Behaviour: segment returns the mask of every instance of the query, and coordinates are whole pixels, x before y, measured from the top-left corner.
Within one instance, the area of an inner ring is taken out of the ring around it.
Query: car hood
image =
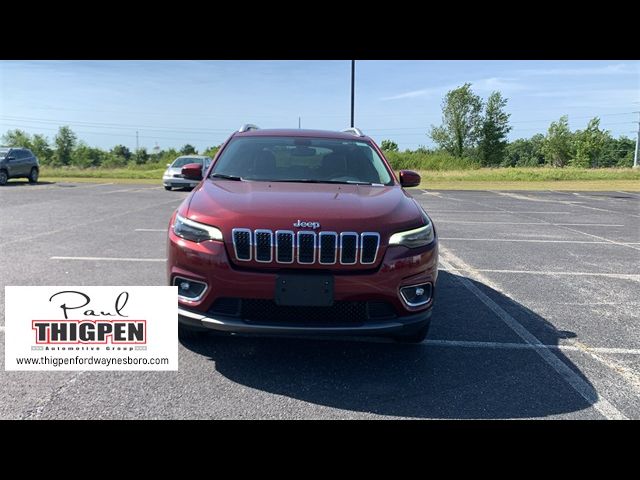
[[[411,197],[399,186],[384,186],[266,182],[217,180],[207,179],[192,192],[189,203],[182,204],[180,214],[196,221],[216,226],[221,229],[226,240],[230,240],[232,228],[283,230],[308,230],[308,228],[295,228],[293,224],[300,221],[321,223],[317,231],[349,231],[362,232],[367,231],[380,232],[383,244],[387,242],[389,234],[405,229],[414,228],[422,223],[420,211]]]

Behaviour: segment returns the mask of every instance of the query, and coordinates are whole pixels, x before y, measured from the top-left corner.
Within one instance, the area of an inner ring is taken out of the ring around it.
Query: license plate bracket
[[[275,295],[274,299],[276,304],[282,306],[329,306],[333,305],[334,299],[334,277],[331,275],[287,274],[281,274],[276,277]]]

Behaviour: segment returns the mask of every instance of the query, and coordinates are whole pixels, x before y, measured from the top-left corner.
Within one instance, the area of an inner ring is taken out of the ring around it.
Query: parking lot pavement
[[[623,192],[500,192],[415,190],[410,191],[432,216],[440,238],[441,267],[431,332],[424,344],[411,346],[371,339],[341,339],[234,337],[213,337],[180,346],[180,371],[170,372],[0,372],[0,418],[634,418],[640,418],[640,334],[638,284],[640,280],[640,194]],[[161,186],[97,184],[20,184],[0,189],[0,266],[2,285],[163,285],[165,281],[165,231],[170,214],[189,192],[165,192]],[[4,320],[4,300],[0,307]]]

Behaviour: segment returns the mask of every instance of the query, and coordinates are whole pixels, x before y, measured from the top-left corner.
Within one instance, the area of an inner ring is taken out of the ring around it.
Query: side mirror
[[[15,157],[13,156],[8,156],[4,158],[8,161],[11,161],[15,159]]]
[[[419,185],[421,181],[421,177],[417,172],[410,170],[400,170],[400,183],[402,187],[414,187]]]
[[[202,165],[198,163],[193,163],[185,165],[182,169],[181,172],[184,178],[192,180],[202,180]]]

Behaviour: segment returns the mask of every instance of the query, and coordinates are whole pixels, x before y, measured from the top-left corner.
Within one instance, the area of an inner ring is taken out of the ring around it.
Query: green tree
[[[34,134],[31,143],[31,149],[38,159],[40,163],[47,165],[52,163],[53,159],[53,151],[49,145],[48,139],[44,135],[38,134]]]
[[[430,136],[438,146],[458,157],[462,157],[467,149],[476,147],[480,135],[482,120],[481,116],[482,106],[482,100],[472,92],[470,83],[465,83],[464,85],[448,92],[445,97],[442,104],[442,125],[438,127],[432,125]]]
[[[635,140],[624,136],[617,139],[610,136],[606,139],[603,149],[600,166],[607,167],[611,167],[615,166],[620,167],[631,167],[633,164],[633,159],[635,148]]]
[[[186,144],[181,148],[180,153],[183,155],[189,155],[196,154],[197,152],[194,146],[193,146],[189,144]]]
[[[100,166],[103,168],[121,168],[127,165],[127,160],[122,156],[116,155],[111,151],[109,152],[105,152],[102,160]]]
[[[72,165],[84,168],[96,167],[101,166],[105,159],[107,153],[100,149],[88,146],[86,143],[81,141],[75,149],[72,158]]]
[[[206,148],[203,153],[203,155],[213,158],[217,153],[221,147],[221,145],[217,145],[219,146],[214,146]]]
[[[29,134],[19,129],[14,130],[10,130],[5,133],[2,138],[2,141],[5,146],[12,147],[20,147],[31,148],[31,139]]]
[[[610,135],[608,131],[604,131],[599,128],[600,121],[598,117],[594,117],[589,122],[586,128],[578,131],[574,134],[575,150],[575,156],[571,162],[572,165],[585,168],[595,167],[599,167],[603,151]]]
[[[146,148],[140,148],[135,152],[134,157],[134,159],[135,163],[139,165],[144,164],[148,162],[150,158],[150,156],[147,151]]]
[[[541,165],[545,163],[545,158],[543,152],[543,147],[545,138],[543,134],[537,134],[529,139],[518,139],[508,144],[505,150],[505,157],[500,166],[524,166],[529,167]]]
[[[548,130],[543,147],[543,151],[546,161],[553,166],[558,167],[563,167],[568,164],[573,155],[572,139],[573,135],[569,128],[568,121],[568,117],[565,115],[560,118],[558,122],[552,122]]]
[[[179,155],[180,157],[180,152],[179,152],[173,148],[171,148],[167,150],[164,150],[160,153],[158,163],[163,164],[169,164],[173,162]]]
[[[111,149],[111,153],[115,156],[125,161],[122,163],[126,163],[131,157],[133,153],[125,146],[121,145],[117,145]]]
[[[381,148],[383,151],[390,152],[397,152],[399,149],[398,144],[390,140],[382,140],[381,144]]]
[[[479,153],[481,164],[485,166],[497,166],[503,161],[507,144],[507,135],[511,129],[509,122],[510,115],[504,111],[507,104],[507,99],[501,96],[500,92],[493,91],[488,99],[485,108],[485,112],[482,122],[479,144]]]
[[[68,125],[59,128],[58,132],[54,140],[56,146],[53,157],[53,164],[65,166],[71,163],[73,151],[77,141],[77,137]]]

